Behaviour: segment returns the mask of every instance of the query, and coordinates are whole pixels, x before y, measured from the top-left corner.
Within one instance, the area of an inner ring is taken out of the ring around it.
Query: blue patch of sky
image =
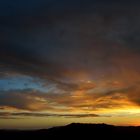
[[[35,79],[31,77],[27,76],[15,76],[17,77],[13,77],[1,78],[0,81],[0,90],[19,90],[28,89],[32,89],[39,90],[39,91],[47,93],[47,92],[51,91],[54,87],[54,85],[50,84],[49,84],[45,86],[43,85],[45,85],[44,82],[38,79]]]

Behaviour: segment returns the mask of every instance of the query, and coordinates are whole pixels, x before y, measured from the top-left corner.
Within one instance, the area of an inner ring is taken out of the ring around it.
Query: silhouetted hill
[[[66,139],[70,138],[73,139],[77,138],[91,139],[95,140],[98,139],[102,138],[105,139],[122,139],[130,138],[134,140],[135,139],[139,139],[140,137],[140,127],[135,127],[129,126],[131,127],[121,126],[117,126],[102,124],[85,124],[73,123],[66,126],[56,127],[48,129],[24,131],[16,130],[0,130],[0,137],[3,137],[4,139],[8,138],[13,139],[28,139],[29,137],[33,139],[50,139],[54,138],[59,139]]]

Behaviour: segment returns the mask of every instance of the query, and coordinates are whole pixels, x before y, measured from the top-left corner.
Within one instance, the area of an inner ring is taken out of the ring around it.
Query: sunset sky
[[[113,0],[1,0],[0,3],[0,129],[30,129],[47,128],[55,126],[64,125],[74,122],[87,123],[104,123],[116,125],[140,125],[140,2],[127,0],[125,2]]]

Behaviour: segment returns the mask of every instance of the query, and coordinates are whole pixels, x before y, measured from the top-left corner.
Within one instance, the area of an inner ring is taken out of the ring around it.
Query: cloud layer
[[[128,108],[131,106],[140,107],[140,66],[139,62],[140,58],[140,16],[139,3],[135,4],[107,1],[107,3],[87,0],[89,2],[81,1],[68,1],[68,4],[62,0],[58,2],[54,1],[41,1],[39,5],[36,0],[34,6],[29,2],[29,7],[26,12],[23,13],[23,11],[17,8],[25,9],[26,5],[19,3],[21,4],[14,5],[19,14],[11,9],[11,16],[0,16],[0,38],[0,79],[4,84],[7,77],[9,82],[6,89],[0,89],[0,110],[5,111],[13,110],[24,111],[29,111],[33,112],[38,111],[44,111],[53,112],[52,117],[61,112],[64,115],[57,115],[60,116],[77,117],[96,116],[96,113],[90,114],[88,113],[105,109]],[[14,84],[21,82],[17,77],[26,77],[24,86],[22,86],[10,89],[12,80],[10,80],[11,76],[17,78]],[[35,116],[52,116],[50,114],[33,114]],[[66,115],[76,111],[79,115]],[[28,82],[27,86],[25,85],[28,78],[32,78],[32,81]],[[13,116],[19,115],[24,116],[24,114],[14,114]],[[40,82],[39,86],[35,85]],[[8,10],[5,14],[9,14]],[[88,112],[87,116],[84,112]],[[25,114],[31,116],[32,114]]]

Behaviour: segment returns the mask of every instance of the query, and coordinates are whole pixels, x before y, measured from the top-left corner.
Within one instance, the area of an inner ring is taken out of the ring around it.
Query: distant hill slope
[[[9,138],[14,140],[15,139],[26,139],[30,137],[30,138],[35,139],[45,139],[45,140],[54,138],[57,139],[66,139],[66,140],[70,138],[73,139],[78,138],[91,139],[95,140],[99,138],[108,139],[122,139],[130,138],[134,140],[135,139],[140,139],[140,127],[135,127],[129,126],[131,127],[121,126],[117,126],[102,124],[85,124],[73,123],[66,126],[54,127],[54,128],[38,130],[23,131],[13,130],[0,130],[0,137],[4,139]]]

